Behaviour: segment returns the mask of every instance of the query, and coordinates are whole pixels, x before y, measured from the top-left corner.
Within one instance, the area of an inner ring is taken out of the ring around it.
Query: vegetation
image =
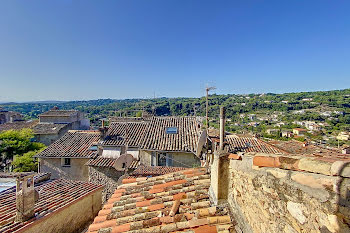
[[[15,167],[16,171],[34,171],[37,169],[35,160],[34,162],[33,156],[41,150],[45,148],[45,145],[41,143],[33,142],[34,136],[32,130],[28,129],[23,129],[18,131],[14,130],[5,131],[0,133],[0,162],[1,166],[0,169],[9,169],[11,164]]]
[[[334,137],[341,131],[350,131],[350,89],[343,90],[308,92],[277,94],[270,93],[264,94],[255,94],[239,95],[237,94],[219,95],[214,94],[209,97],[209,113],[210,125],[214,127],[218,127],[219,106],[226,106],[226,115],[228,119],[226,130],[237,133],[255,133],[264,136],[268,128],[277,128],[281,130],[291,129],[299,126],[295,124],[295,121],[314,121],[324,124],[322,134],[314,134],[307,136],[312,139],[319,140],[324,136]],[[143,111],[160,116],[172,115],[183,116],[195,115],[205,117],[205,97],[200,98],[166,98],[144,99],[133,99],[117,100],[107,99],[84,101],[56,102],[24,103],[11,103],[0,105],[4,109],[21,112],[25,115],[26,119],[33,119],[37,118],[39,114],[57,106],[61,109],[75,109],[86,113],[91,122],[92,126],[96,127],[100,125],[100,120],[113,116],[141,116]],[[276,126],[276,122],[283,122],[283,125]],[[280,135],[267,137],[275,137],[279,139]],[[249,117],[252,113],[256,117]]]

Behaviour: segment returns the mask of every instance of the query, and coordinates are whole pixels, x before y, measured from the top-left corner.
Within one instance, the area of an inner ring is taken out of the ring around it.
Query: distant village
[[[337,146],[326,145],[326,141],[332,139],[330,135],[324,136],[318,140],[305,140],[306,136],[327,129],[327,123],[314,121],[294,121],[290,130],[284,127],[283,112],[269,115],[253,114],[240,114],[240,122],[226,117],[226,108],[220,107],[220,115],[207,121],[201,116],[157,116],[144,112],[138,117],[113,117],[101,120],[99,127],[92,127],[84,113],[77,110],[62,110],[56,107],[40,114],[37,120],[25,120],[19,112],[0,110],[0,133],[12,130],[31,129],[34,141],[48,146],[32,157],[39,164],[36,172],[12,172],[12,162],[2,157],[0,167],[0,180],[13,180],[16,184],[0,192],[0,232],[90,232],[101,233],[124,232],[136,233],[165,232],[215,232],[219,233],[240,232],[350,232],[350,148],[347,143]],[[238,127],[246,126],[256,127],[265,122],[270,122],[264,133],[241,132],[234,133],[227,130],[232,125]],[[350,133],[344,131],[335,136],[336,140],[349,141]],[[338,111],[323,111],[323,115],[330,118],[344,114]],[[297,110],[292,114],[304,114],[304,110]],[[302,99],[307,102],[313,99]]]

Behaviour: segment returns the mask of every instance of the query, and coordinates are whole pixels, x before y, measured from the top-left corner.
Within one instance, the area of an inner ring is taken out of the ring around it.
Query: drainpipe
[[[220,150],[222,151],[224,148],[225,130],[225,107],[221,107],[220,110]]]

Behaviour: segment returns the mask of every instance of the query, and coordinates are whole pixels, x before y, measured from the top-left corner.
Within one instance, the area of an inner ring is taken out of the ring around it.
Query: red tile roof
[[[89,150],[90,147],[97,144],[100,139],[100,131],[84,130],[70,130],[64,135],[59,139],[49,146],[44,150],[34,157],[57,157],[59,158],[63,157],[80,158],[90,158],[96,156],[96,151]]]
[[[128,144],[129,147],[140,147],[144,138],[143,136],[148,125],[148,122],[127,122],[129,123],[121,122],[112,122],[109,127],[104,140],[101,145],[108,145],[119,146]]]
[[[44,217],[58,210],[91,193],[103,188],[102,186],[84,182],[59,179],[61,180],[50,180],[35,185],[35,189],[39,192],[39,199],[35,205],[35,209],[36,217],[24,222],[15,223],[14,218],[16,214],[16,188],[14,187],[0,192],[0,232],[7,233],[17,232],[40,218]]]
[[[123,179],[124,184],[119,186],[95,219],[93,224],[89,228],[88,232],[149,232],[183,232],[210,233],[223,232],[233,228],[232,222],[227,209],[211,206],[208,191],[210,184],[210,178],[205,169],[201,168],[195,168],[181,171],[165,175],[148,178],[144,177],[140,178]]]
[[[89,160],[86,164],[87,166],[102,167],[107,167],[114,168],[115,164],[115,163],[117,159],[112,158],[96,157],[98,158],[93,158]],[[129,168],[131,169],[135,169],[139,166],[140,162],[141,161],[135,160],[130,164]]]
[[[252,152],[271,153],[287,153],[287,152],[281,149],[267,143],[259,139],[252,137],[245,137],[234,135],[227,135],[226,137],[226,141],[229,147],[229,152],[234,153],[238,151],[247,152]]]
[[[142,144],[142,149],[148,150],[169,151],[175,151],[196,152],[197,150],[198,139],[201,132],[201,125],[199,120],[195,117],[153,117],[144,135],[144,140]],[[176,127],[178,130],[178,132],[174,134],[167,134],[165,130],[169,127]]]
[[[157,166],[151,166],[139,165],[138,168],[131,173],[129,175],[132,177],[138,177],[153,176],[157,176],[180,171],[187,169],[188,168],[180,167],[175,167]]]

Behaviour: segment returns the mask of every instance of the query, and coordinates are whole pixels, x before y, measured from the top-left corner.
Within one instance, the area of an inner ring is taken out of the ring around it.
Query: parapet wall
[[[239,156],[231,154],[229,157],[228,202],[239,226],[244,233],[250,232],[349,232],[350,220],[350,167],[345,160],[343,161],[332,159],[278,155],[250,153]]]

